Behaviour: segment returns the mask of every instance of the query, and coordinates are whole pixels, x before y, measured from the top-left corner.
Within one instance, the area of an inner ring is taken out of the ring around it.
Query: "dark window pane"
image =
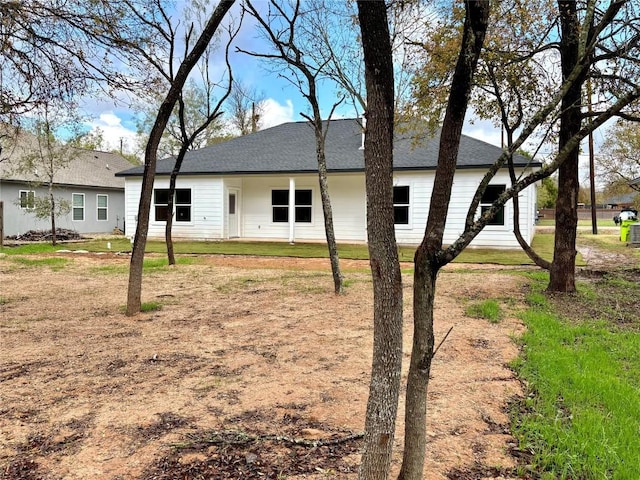
[[[78,221],[83,221],[84,219],[84,209],[82,208],[73,208],[73,220]]]
[[[107,209],[105,208],[98,208],[97,213],[97,219],[100,220],[107,220]]]
[[[154,202],[156,205],[161,204],[168,204],[169,197],[169,193],[168,189],[155,189],[154,192]]]
[[[176,221],[179,222],[190,222],[191,220],[191,207],[189,206],[176,206]]]
[[[168,207],[165,205],[156,205],[155,208],[155,221],[167,221],[168,217]]]
[[[394,206],[394,224],[409,225],[409,206]]]
[[[273,207],[273,222],[288,222],[288,207]]]
[[[307,223],[311,223],[311,207],[296,207],[295,210],[295,220],[296,222]]]
[[[504,207],[502,207],[496,213],[492,220],[491,220],[486,224],[491,225],[504,225]],[[481,214],[483,214],[492,207],[488,206],[482,206],[481,209]]]
[[[190,205],[191,203],[191,189],[176,189],[175,194],[175,203],[178,204],[183,204]],[[168,198],[168,193],[167,195],[167,200]]]
[[[482,196],[481,203],[485,204],[488,203],[492,203],[497,200],[500,195],[505,191],[505,185],[489,185]]]
[[[23,208],[34,208],[35,204],[34,192],[32,191],[21,191],[20,194],[20,207]]]
[[[393,188],[393,204],[402,204],[409,205],[409,186],[397,186]]]
[[[289,201],[289,190],[272,190],[272,205],[274,206],[278,205],[279,206],[288,205]]]
[[[295,204],[301,206],[312,205],[312,190],[295,190]]]
[[[236,195],[234,194],[229,194],[229,203],[228,210],[229,208],[228,214],[232,215],[236,213]]]

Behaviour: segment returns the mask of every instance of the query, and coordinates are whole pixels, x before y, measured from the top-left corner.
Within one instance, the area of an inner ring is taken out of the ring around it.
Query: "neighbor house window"
[[[176,214],[175,219],[176,222],[191,222],[191,209],[192,205],[191,200],[191,189],[176,189],[174,199],[175,210]],[[169,199],[169,189],[154,189],[155,221],[167,221],[169,217],[168,207]]]
[[[409,218],[410,190],[409,186],[393,186],[394,225],[409,225]]]
[[[19,191],[20,204],[20,208],[25,209],[31,209],[35,208],[35,191]]]
[[[302,189],[300,190],[295,190],[294,196],[295,212],[295,222],[300,223],[312,223],[312,189]],[[289,221],[289,190],[272,190],[272,221],[278,223],[285,223]]]
[[[506,189],[506,185],[488,185],[481,199],[481,215],[491,208],[492,205]],[[504,225],[504,206],[498,210],[493,218],[488,223],[488,225]]]
[[[72,193],[72,217],[74,221],[84,221],[85,217],[85,211],[84,213],[85,205],[85,195],[80,193]]]
[[[104,221],[108,220],[108,195],[98,194],[96,199],[97,209],[97,221]]]

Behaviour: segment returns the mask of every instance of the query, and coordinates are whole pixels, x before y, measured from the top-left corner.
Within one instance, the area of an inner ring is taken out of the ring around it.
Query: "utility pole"
[[[594,143],[592,130],[590,131],[588,137],[589,161],[590,192],[591,211],[592,229],[592,234],[596,235],[598,234],[597,219],[596,202],[595,181]],[[587,80],[588,108],[589,113],[592,114],[592,92],[590,76]],[[589,122],[591,122],[591,115],[589,115]]]

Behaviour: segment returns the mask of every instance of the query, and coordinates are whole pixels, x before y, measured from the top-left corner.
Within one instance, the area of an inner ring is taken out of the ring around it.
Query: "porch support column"
[[[289,230],[289,243],[294,245],[295,241],[295,179],[292,177],[290,177],[289,182],[289,203],[288,208]]]

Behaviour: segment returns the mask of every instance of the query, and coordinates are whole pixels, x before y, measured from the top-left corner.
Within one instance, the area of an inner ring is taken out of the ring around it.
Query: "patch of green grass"
[[[33,244],[28,244],[16,246],[10,246],[6,245],[0,248],[0,252],[4,253],[8,255],[27,255],[32,254],[53,253],[62,248],[66,248],[59,245],[53,246],[49,243],[31,243]]]
[[[542,478],[567,479],[635,479],[640,469],[640,403],[640,357],[636,354],[640,346],[640,333],[620,329],[608,319],[592,315],[590,305],[599,288],[580,285],[579,293],[566,300],[567,306],[577,316],[565,320],[557,314],[556,297],[542,301],[542,290],[547,286],[543,279],[534,280],[529,302],[531,306],[522,316],[528,329],[521,339],[523,346],[521,357],[512,364],[529,389],[522,401],[513,408],[513,428],[522,448],[533,453],[533,468]]]
[[[10,257],[10,261],[26,266],[35,267],[42,267],[44,266],[49,267],[53,270],[60,270],[69,263],[68,259],[60,257],[30,258],[21,256],[16,256],[14,257]]]
[[[129,264],[125,265],[108,265],[93,267],[90,270],[93,272],[103,274],[113,274],[117,275],[122,274],[126,274],[129,269]]]
[[[143,271],[156,271],[168,267],[168,262],[167,258],[155,257],[150,258],[145,258],[143,262]],[[90,270],[97,273],[110,274],[124,274],[129,272],[129,263],[126,264],[118,265],[107,265],[94,267]],[[190,265],[198,263],[198,259],[194,257],[176,257],[176,265]]]
[[[141,303],[140,312],[146,313],[160,310],[164,307],[160,302],[156,301],[150,301]],[[121,313],[125,313],[127,309],[125,305],[121,305],[119,309]]]
[[[470,304],[465,310],[465,315],[474,318],[479,318],[488,320],[491,323],[499,323],[503,315],[501,307],[497,300],[493,299],[488,299],[483,301]]]
[[[142,302],[141,305],[140,311],[143,312],[148,312],[157,311],[162,309],[162,305],[158,302],[154,301],[150,301],[148,302]]]
[[[174,250],[176,255],[201,254],[245,255],[262,256],[276,256],[303,258],[326,258],[328,254],[326,245],[322,243],[297,243],[293,245],[283,242],[218,241],[185,241],[174,241]],[[502,249],[475,249],[471,248],[464,251],[455,261],[467,263],[492,263],[509,265],[532,264],[527,256],[519,249],[506,250]],[[340,259],[358,259],[365,260],[369,258],[367,244],[339,244],[338,248]],[[534,248],[541,248],[543,256],[547,256],[548,252],[552,252],[553,242],[553,234],[538,234],[534,239]],[[105,240],[92,240],[87,242],[75,243],[73,248],[83,249],[93,252],[108,252]],[[399,261],[404,262],[413,262],[416,246],[403,245],[398,247]],[[123,237],[109,240],[111,244],[111,251],[131,251],[131,245],[129,240]],[[166,245],[164,241],[154,240],[149,240],[146,245],[146,253],[155,253],[166,254]],[[551,249],[548,248],[549,242],[548,237],[551,238]]]
[[[0,305],[4,305],[9,303],[9,299],[5,297],[0,296]]]
[[[597,227],[616,227],[614,220],[613,222],[613,217],[614,213],[612,213],[612,219],[597,219]],[[555,226],[555,219],[549,218],[541,218],[537,225],[542,227],[549,226]],[[591,219],[584,220],[578,220],[578,226],[591,226],[592,224]]]

